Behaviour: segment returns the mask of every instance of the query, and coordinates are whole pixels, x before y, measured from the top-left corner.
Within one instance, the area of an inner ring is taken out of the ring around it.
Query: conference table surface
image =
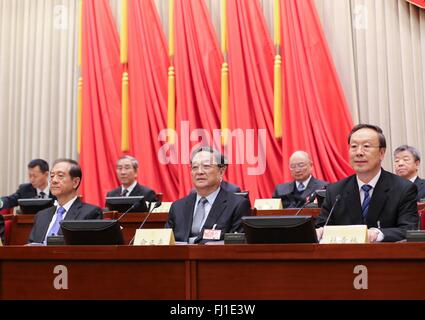
[[[425,278],[422,273],[425,268],[425,243],[380,243],[376,244],[328,244],[246,245],[187,245],[163,246],[0,246],[0,299],[169,299],[173,300],[196,299],[390,299],[425,299]]]
[[[168,213],[151,213],[148,218],[146,213],[130,213],[125,215],[121,218],[123,214],[115,211],[104,213],[104,219],[120,219],[120,223],[122,227],[124,242],[128,244],[133,237],[137,228],[139,228],[145,220],[144,228],[164,228],[166,222],[168,218]],[[33,224],[35,215],[23,214],[17,215],[9,215],[8,219],[12,220],[11,229],[8,244],[15,245],[21,245],[26,244]],[[293,215],[297,213],[299,209],[269,210],[257,210],[253,209],[253,215]],[[317,208],[306,208],[301,212],[305,215],[317,216],[320,210]]]

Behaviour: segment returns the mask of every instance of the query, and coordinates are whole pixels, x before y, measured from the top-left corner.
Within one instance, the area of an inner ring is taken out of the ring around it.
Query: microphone
[[[342,197],[338,194],[335,199],[335,201],[333,205],[326,221],[323,227],[326,227],[335,208],[337,203],[338,203],[341,198]]]
[[[313,192],[307,197],[305,202],[303,206],[296,212],[295,216],[297,216],[307,205],[311,203],[315,200],[316,196],[317,195],[315,191]]]
[[[117,220],[118,221],[122,219],[125,215],[135,208],[141,204],[142,204],[142,201],[144,201],[144,197],[141,199],[140,199],[136,202],[120,216]]]
[[[156,202],[152,209],[148,212],[145,218],[141,224],[136,230],[138,229],[142,229],[142,228],[150,215],[154,210],[162,205],[162,203],[163,202],[159,201],[157,202]],[[135,237],[135,233],[133,237],[129,243],[130,246],[133,242]]]

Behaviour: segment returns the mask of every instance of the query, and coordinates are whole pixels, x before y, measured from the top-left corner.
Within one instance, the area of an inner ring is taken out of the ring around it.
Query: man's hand
[[[378,230],[375,228],[371,229],[368,229],[368,236],[369,242],[376,242],[379,234],[379,230]]]

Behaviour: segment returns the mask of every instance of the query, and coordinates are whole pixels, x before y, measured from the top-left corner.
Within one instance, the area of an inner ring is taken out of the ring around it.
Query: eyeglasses
[[[217,164],[195,164],[191,166],[191,170],[194,174],[194,172],[198,172],[200,169],[202,172],[206,172],[212,170],[213,167],[217,166]]]
[[[372,151],[372,149],[377,148],[381,148],[381,146],[375,146],[368,144],[359,145],[357,144],[352,144],[349,146],[350,152],[355,152],[360,148],[363,152],[367,153]]]
[[[307,167],[308,163],[297,163],[293,164],[290,164],[289,168],[291,169],[289,170],[294,170],[298,168],[301,169],[305,169],[303,168]]]

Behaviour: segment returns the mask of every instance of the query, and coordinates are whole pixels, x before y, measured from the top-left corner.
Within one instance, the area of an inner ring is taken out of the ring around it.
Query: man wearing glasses
[[[311,173],[312,171],[313,164],[308,153],[304,151],[296,151],[290,156],[289,166],[291,175],[294,181],[277,185],[273,194],[273,198],[282,198],[282,203],[284,208],[298,208],[304,205],[307,197],[317,190],[325,188],[328,184],[328,182],[316,179]]]
[[[192,243],[203,243],[215,240],[222,240],[225,233],[242,232],[241,217],[251,213],[249,202],[246,198],[234,194],[221,187],[221,184],[225,170],[225,164],[224,157],[217,151],[208,147],[201,147],[194,151],[191,158],[191,173],[192,179],[196,192],[192,193],[185,197],[173,203],[170,209],[169,217],[165,227],[173,229],[176,241]]]
[[[417,194],[417,188],[415,184],[403,178],[386,171],[380,167],[386,151],[386,139],[379,127],[367,124],[359,124],[354,127],[348,137],[350,163],[356,174],[328,186],[325,200],[316,224],[319,241],[323,234],[323,227],[328,221],[328,225],[357,225],[364,224],[368,226],[368,235],[370,243],[382,241],[393,242],[405,239],[406,235],[406,230],[417,229],[418,223],[418,217],[416,200]],[[333,207],[334,209],[332,215],[328,216]]]

